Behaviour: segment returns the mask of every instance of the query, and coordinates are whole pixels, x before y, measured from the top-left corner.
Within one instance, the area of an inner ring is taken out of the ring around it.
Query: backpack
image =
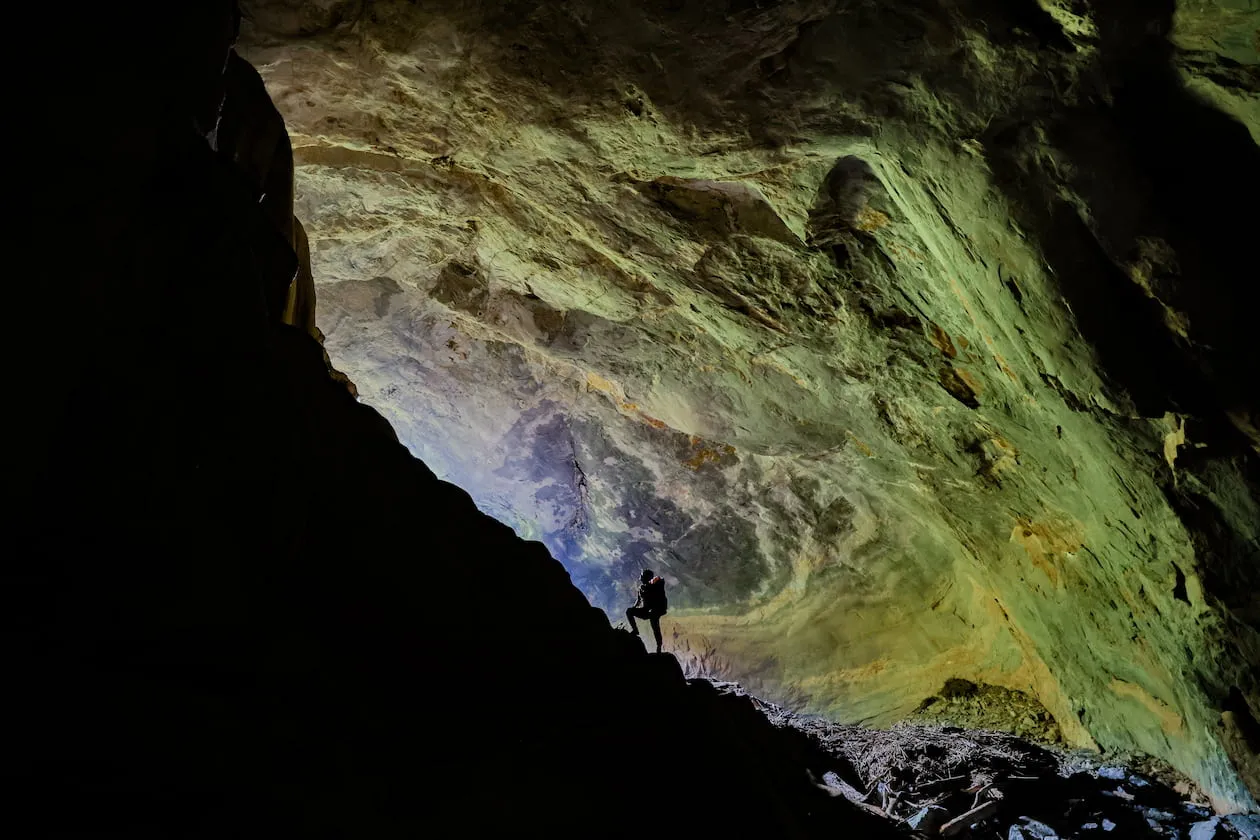
[[[648,609],[663,615],[667,612],[667,598],[665,592],[665,583],[663,579],[655,576],[644,588],[644,607]]]

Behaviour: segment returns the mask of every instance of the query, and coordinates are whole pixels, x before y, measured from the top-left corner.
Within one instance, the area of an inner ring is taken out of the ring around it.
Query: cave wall
[[[1254,807],[1260,637],[1257,633],[1257,468],[1260,364],[1247,325],[1257,304],[1246,197],[1258,194],[1256,12],[1240,4],[711,2],[446,4],[440,8],[381,1],[247,5],[246,48],[288,124],[297,166],[297,213],[309,229],[320,326],[332,358],[413,452],[522,534],[543,541],[592,601],[617,616],[639,567],[661,569],[672,582],[671,644],[700,666],[838,719],[885,723],[905,714],[952,677],[1028,691],[1049,709],[1070,743],[1152,752],[1199,780],[1223,808]]]
[[[3,66],[23,128],[3,138],[22,212],[12,219],[9,444],[2,486],[6,562],[0,570],[8,722],[0,765],[8,828],[40,837],[504,836],[530,826],[559,837],[641,837],[645,791],[668,756],[669,788],[649,801],[661,837],[693,837],[708,831],[808,838],[892,836],[888,825],[813,782],[838,765],[802,735],[773,727],[748,699],[686,682],[676,662],[613,630],[541,544],[523,541],[407,453],[386,421],[331,371],[310,321],[300,227],[293,225],[287,139],[253,69],[231,52],[237,21],[234,2],[172,4],[141,1],[77,9],[14,7],[7,23],[30,38],[55,32],[59,60],[35,65],[18,49],[5,50]],[[528,633],[503,619],[528,604]],[[157,41],[137,23],[161,22]]]

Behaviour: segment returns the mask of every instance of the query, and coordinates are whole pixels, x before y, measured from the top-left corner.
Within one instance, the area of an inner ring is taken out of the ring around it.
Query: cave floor
[[[916,836],[1012,840],[1046,840],[1099,837],[1222,840],[1229,838],[1260,838],[1260,820],[1247,815],[1214,816],[1204,793],[1191,781],[1162,762],[1140,754],[1106,755],[1031,741],[1008,733],[908,721],[884,729],[838,724],[816,716],[801,715],[748,694],[737,683],[697,678],[691,684],[706,683],[730,702],[743,702],[762,712],[775,726],[803,734],[816,752],[815,783]]]

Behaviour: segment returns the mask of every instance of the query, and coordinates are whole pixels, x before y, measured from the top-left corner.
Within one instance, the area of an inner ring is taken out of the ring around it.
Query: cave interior
[[[4,760],[15,825],[42,826],[29,836],[501,835],[526,828],[559,836],[908,837],[911,826],[826,784],[823,726],[925,725],[1005,733],[1052,749],[1153,766],[1182,794],[1241,837],[1260,807],[1260,276],[1260,7],[1252,0],[646,0],[642,2],[417,0],[139,0],[72,11],[28,4],[13,12],[13,126],[6,136],[19,205],[11,223],[11,467],[6,472],[5,647],[12,707]],[[643,568],[666,578],[665,653],[649,654],[623,623]]]

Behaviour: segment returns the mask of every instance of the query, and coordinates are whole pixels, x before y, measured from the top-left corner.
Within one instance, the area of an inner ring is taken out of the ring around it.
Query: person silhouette
[[[660,617],[667,613],[667,600],[665,592],[665,581],[650,570],[643,570],[638,589],[638,595],[635,605],[627,609],[626,614],[633,635],[640,636],[635,618],[643,618],[648,620],[654,633],[657,654],[661,652],[662,644],[662,636],[659,621]]]

